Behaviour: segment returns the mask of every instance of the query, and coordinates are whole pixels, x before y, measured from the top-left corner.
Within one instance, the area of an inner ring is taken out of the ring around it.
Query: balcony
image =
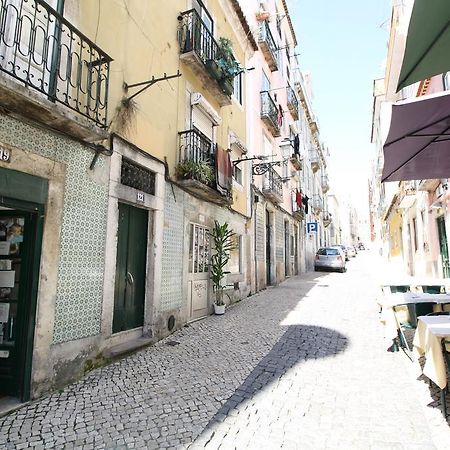
[[[305,219],[305,212],[303,207],[296,204],[295,197],[294,195],[292,202],[292,213],[295,219],[299,221],[301,221]]]
[[[17,111],[54,128],[79,137],[93,140],[100,131],[94,128],[107,128],[107,112],[109,73],[111,58],[76,28],[64,17],[42,0],[25,0],[18,2],[13,2],[2,0],[0,12],[0,45],[2,49],[0,57],[0,70],[8,76],[1,80],[0,93],[0,102],[9,109]],[[77,113],[74,117],[67,114],[67,108]]]
[[[332,220],[332,214],[327,211],[323,211],[322,220],[322,224],[323,222],[324,227],[328,227],[331,224]]]
[[[179,185],[196,197],[220,205],[229,205],[232,203],[231,190],[223,194],[218,190],[216,183],[215,157],[217,146],[204,135],[200,132],[196,130],[188,130],[179,133],[179,162],[176,168],[176,174]]]
[[[303,166],[303,161],[302,157],[298,154],[295,154],[295,153],[290,157],[290,161],[293,166],[296,170],[302,170]]]
[[[321,180],[321,185],[323,193],[324,193],[328,192],[330,187],[329,186],[329,182],[328,175],[322,175]]]
[[[259,40],[259,44],[262,52],[272,72],[278,70],[278,49],[269,27],[268,21],[264,21],[261,25],[260,29]]]
[[[261,97],[261,117],[262,121],[266,124],[270,131],[272,135],[276,137],[280,136],[280,128],[278,122],[278,109],[269,92],[265,91],[260,93]]]
[[[316,215],[323,211],[323,200],[319,195],[315,195],[312,199],[311,203],[311,207]]]
[[[320,158],[316,150],[314,149],[312,150],[310,150],[309,157],[311,165],[311,170],[312,168],[313,173],[315,173],[319,170],[320,166]]]
[[[221,106],[231,105],[231,96],[234,90],[233,81],[234,77],[239,71],[239,65],[233,58],[232,65],[235,70],[225,76],[223,63],[227,58],[212,34],[195,9],[192,9],[181,13],[178,17],[179,24],[178,31],[178,39],[180,47],[181,59],[189,66],[205,87],[216,99]]]
[[[289,86],[287,88],[287,105],[290,112],[294,120],[298,120],[299,116],[299,105],[297,97],[293,89]]]
[[[263,190],[264,196],[273,202],[273,203],[277,204],[283,202],[283,186],[282,179],[278,173],[271,167],[264,175]]]

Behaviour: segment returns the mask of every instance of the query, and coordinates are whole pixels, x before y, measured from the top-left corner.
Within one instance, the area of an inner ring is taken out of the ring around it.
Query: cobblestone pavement
[[[264,449],[450,449],[449,429],[440,412],[436,395],[423,380],[417,381],[412,365],[403,354],[387,352],[374,299],[376,295],[373,273],[376,265],[367,252],[361,252],[350,264],[346,274],[305,274],[245,300],[227,310],[225,316],[212,316],[182,329],[158,344],[104,368],[93,371],[83,380],[0,419],[0,448],[111,449],[143,448]]]

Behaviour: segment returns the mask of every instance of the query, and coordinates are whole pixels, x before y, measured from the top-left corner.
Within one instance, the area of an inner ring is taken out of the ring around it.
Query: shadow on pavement
[[[214,435],[215,429],[231,414],[235,416],[244,410],[243,404],[251,403],[260,394],[267,395],[270,402],[271,391],[282,383],[284,377],[291,378],[295,376],[295,366],[307,361],[334,356],[345,350],[348,344],[348,338],[334,330],[318,326],[302,325],[290,325],[286,331],[270,351],[257,365],[242,383],[228,399],[210,421],[201,434],[193,444],[194,448],[199,444],[208,443]],[[290,390],[286,394],[286,398],[296,394]]]

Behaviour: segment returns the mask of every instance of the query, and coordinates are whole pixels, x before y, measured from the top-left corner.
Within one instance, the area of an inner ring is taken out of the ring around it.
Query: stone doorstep
[[[7,396],[3,397],[0,397],[0,417],[1,417],[10,413],[11,413],[25,405],[29,403],[30,402],[21,402],[18,398],[14,397]]]
[[[104,350],[102,355],[106,358],[114,359],[126,354],[133,352],[146,346],[154,343],[154,339],[147,337],[140,337],[117,345]]]

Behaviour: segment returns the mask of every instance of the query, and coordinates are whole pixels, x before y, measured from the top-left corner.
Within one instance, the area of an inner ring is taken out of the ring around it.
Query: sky
[[[391,9],[391,0],[288,0],[288,6],[298,42],[297,52],[301,71],[311,72],[313,95],[313,110],[318,118],[321,138],[329,148],[330,154],[328,166],[331,190],[357,208],[367,204],[367,182],[375,150],[370,142],[373,98],[372,94],[373,80],[383,76],[383,63],[386,59],[389,24]]]

